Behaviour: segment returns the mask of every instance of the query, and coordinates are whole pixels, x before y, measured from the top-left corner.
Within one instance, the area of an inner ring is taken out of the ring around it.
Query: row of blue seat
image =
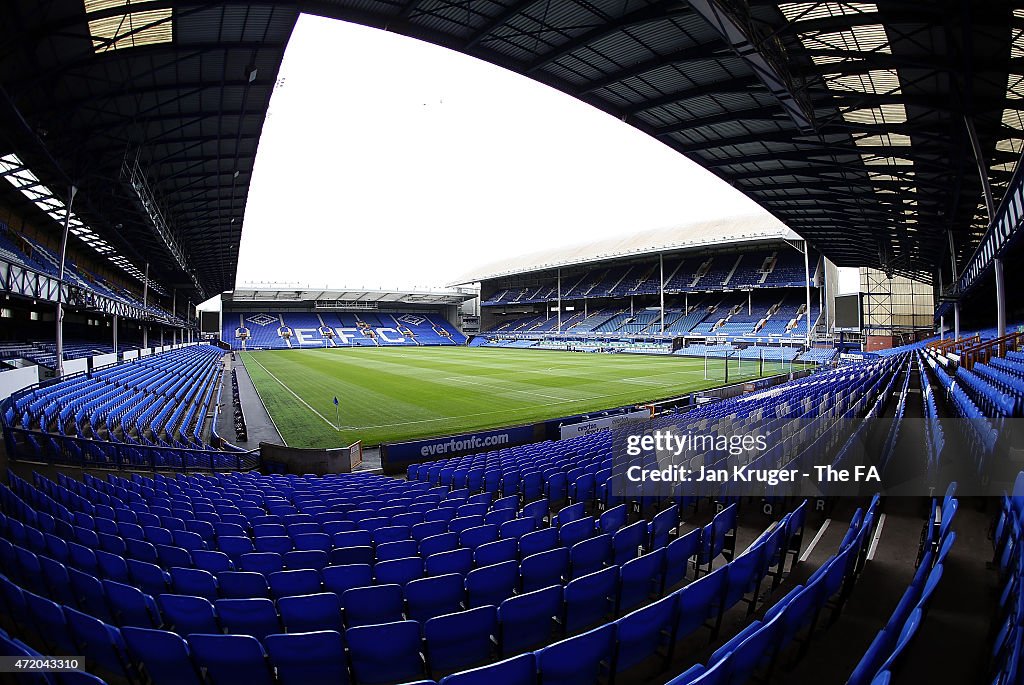
[[[746,683],[759,674],[761,681],[768,681],[779,662],[779,653],[796,640],[802,631],[807,632],[798,654],[805,654],[815,632],[822,609],[832,600],[830,622],[837,618],[863,568],[872,534],[876,526],[880,500],[876,495],[866,512],[857,510],[836,554],[823,563],[808,579],[805,584],[798,586],[767,611],[762,619],[751,623],[714,652],[706,664],[698,664],[669,681],[669,685],[727,685],[731,683]]]
[[[1000,506],[993,537],[994,551],[994,568],[998,570],[1001,589],[997,610],[993,618],[993,626],[997,628],[990,655],[990,681],[994,685],[1013,685],[1024,681],[1024,470],[1017,475],[1011,492],[1000,497]]]
[[[950,530],[959,504],[953,496],[955,489],[954,483],[939,505],[939,500],[932,499],[932,512],[926,523],[922,555],[916,573],[886,624],[878,633],[860,660],[847,681],[847,685],[869,685],[897,673],[906,652],[926,616],[931,599],[943,574],[944,563],[956,539],[956,533]]]
[[[426,651],[433,673],[453,670],[491,657],[492,635],[521,641],[505,647],[511,652],[537,636],[537,621],[554,608],[548,620],[558,615],[560,588],[551,586],[502,601],[500,608],[488,603],[456,614],[432,616],[423,625],[409,620],[378,624],[389,605],[383,594],[401,598],[394,585],[348,590],[343,605],[346,611],[358,607],[367,614],[343,633],[354,678],[363,683],[395,682],[397,670],[415,665],[420,673],[424,664],[418,660],[419,641],[425,637]],[[771,566],[781,564],[789,543],[785,535],[790,529],[785,520],[736,559],[669,596],[603,627],[618,633],[617,668],[624,670],[637,662],[636,650],[653,652],[643,640],[624,640],[623,631],[636,630],[648,635],[651,616],[673,630],[693,631],[709,619],[720,621],[722,612],[748,594],[756,601],[760,581]],[[4,582],[6,605],[15,604],[43,630],[53,649],[78,647],[97,626],[87,620],[87,615],[71,607],[62,607],[28,591],[20,592],[8,582]],[[269,600],[219,600],[217,606],[223,624],[231,633],[248,633],[273,643],[272,631],[280,629]],[[132,635],[168,642],[167,634],[104,625],[111,640],[89,644],[100,653],[87,652],[99,667],[132,678],[134,665],[121,658],[132,647]],[[219,633],[222,625],[186,608],[172,618],[175,629],[188,636],[189,645],[204,642],[203,630]],[[593,573],[589,603],[600,608],[609,591]],[[164,665],[156,654],[152,660],[141,656],[154,683],[164,682]],[[226,652],[260,643],[239,641],[234,634],[231,640],[218,641]],[[307,605],[294,610],[308,619],[310,597],[299,597],[293,600]],[[650,584],[646,573],[638,572],[638,582]],[[608,614],[590,609],[596,621]],[[375,595],[360,600],[348,593]],[[161,604],[179,599],[164,595]],[[412,639],[417,649],[404,649]],[[253,668],[251,663],[237,665],[240,669]],[[440,600],[429,591],[423,597]],[[623,649],[623,642],[631,644],[629,651]],[[159,662],[159,675],[152,667]],[[200,664],[210,669],[200,656]]]

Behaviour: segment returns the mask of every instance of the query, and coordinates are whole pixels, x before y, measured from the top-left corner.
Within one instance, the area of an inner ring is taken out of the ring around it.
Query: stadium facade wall
[[[5,399],[14,393],[31,386],[38,384],[40,381],[40,367],[36,365],[13,369],[0,373],[0,399]]]

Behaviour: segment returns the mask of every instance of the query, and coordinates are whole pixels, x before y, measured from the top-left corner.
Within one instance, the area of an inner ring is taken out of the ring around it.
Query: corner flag
[[[333,400],[334,405],[337,406],[339,405],[339,401],[337,396],[335,396]]]
[[[334,395],[333,402],[336,408],[336,430],[340,430],[340,407],[338,397]]]

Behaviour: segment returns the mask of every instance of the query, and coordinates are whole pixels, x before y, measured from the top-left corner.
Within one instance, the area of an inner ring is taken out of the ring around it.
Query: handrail
[[[1004,357],[1008,351],[1017,351],[1024,347],[1024,333],[1014,332],[1001,337],[985,341],[975,346],[964,348],[961,356],[960,365],[970,371],[977,363],[986,363],[994,357]]]
[[[927,344],[926,347],[944,353],[952,352],[982,342],[980,334],[974,334],[973,336],[934,341]]]

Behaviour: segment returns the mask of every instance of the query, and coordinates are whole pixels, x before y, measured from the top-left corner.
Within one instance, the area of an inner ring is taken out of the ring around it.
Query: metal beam
[[[815,114],[805,92],[801,92],[788,70],[786,57],[779,41],[765,40],[756,34],[752,19],[749,15],[749,8],[742,3],[726,4],[718,0],[689,0],[694,10],[702,16],[754,73],[767,89],[777,100],[799,131],[806,132],[814,131]]]
[[[679,0],[657,0],[657,1],[614,19],[603,17],[603,23],[597,23],[594,28],[579,35],[557,46],[523,69],[524,75],[529,75],[577,50],[632,26],[645,24],[657,21],[667,21],[673,18],[690,14],[692,11],[689,6]]]
[[[522,0],[513,3],[504,9],[496,15],[482,27],[474,33],[472,37],[463,44],[463,51],[470,52],[496,29],[504,26],[507,22],[540,0]]]
[[[716,55],[716,51],[726,47],[720,40],[715,42],[689,46],[664,55],[658,55],[602,77],[581,88],[571,91],[575,96],[580,97],[634,77],[641,76],[654,70],[670,66],[679,66],[694,61],[706,61],[719,59],[721,55]]]
[[[676,91],[662,96],[649,99],[623,108],[623,114],[629,115],[688,100],[711,95],[728,94],[759,94],[750,88],[759,82],[752,76],[744,76],[726,81],[698,85]]]

